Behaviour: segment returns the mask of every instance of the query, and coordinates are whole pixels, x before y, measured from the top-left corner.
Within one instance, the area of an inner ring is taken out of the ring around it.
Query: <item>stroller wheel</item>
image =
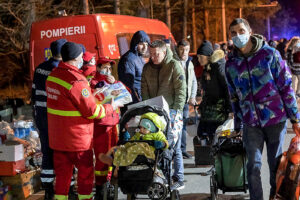
[[[110,183],[111,182],[107,182],[104,184],[103,193],[103,199],[106,200],[114,200],[115,198],[115,186]],[[118,195],[117,193],[116,195]]]
[[[211,196],[211,200],[216,200],[218,199],[217,195],[218,197],[218,191],[217,184],[216,182],[214,172],[210,178],[210,188]]]
[[[147,193],[149,198],[153,200],[165,200],[165,197],[166,199],[168,192],[166,191],[168,191],[166,186],[162,184],[157,182],[153,182],[151,186],[148,189]]]
[[[174,190],[171,192],[171,196],[170,200],[180,200],[180,195],[178,190]]]
[[[127,194],[127,200],[135,200],[136,199],[136,195],[134,194]]]

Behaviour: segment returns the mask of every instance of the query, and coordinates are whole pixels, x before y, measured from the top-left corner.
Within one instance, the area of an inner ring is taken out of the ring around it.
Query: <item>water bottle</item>
[[[20,138],[19,128],[15,128],[14,131],[14,133],[15,137]]]
[[[19,128],[19,138],[23,138],[27,135],[26,134],[25,128]]]
[[[208,137],[207,133],[203,133],[201,137],[201,142],[200,140],[201,146],[206,146],[208,141]]]

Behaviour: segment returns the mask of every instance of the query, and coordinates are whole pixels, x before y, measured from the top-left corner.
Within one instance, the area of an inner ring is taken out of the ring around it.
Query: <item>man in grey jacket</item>
[[[183,113],[183,125],[181,143],[181,147],[183,158],[187,159],[192,157],[193,156],[186,152],[186,141],[187,129],[186,129],[188,117],[189,117],[189,105],[194,105],[196,104],[197,82],[197,81],[194,70],[194,66],[192,62],[191,63],[192,58],[190,57],[189,56],[190,48],[190,44],[187,40],[182,40],[178,42],[177,49],[178,54],[183,71],[185,72],[186,82],[187,87],[186,88],[186,102],[184,106]]]

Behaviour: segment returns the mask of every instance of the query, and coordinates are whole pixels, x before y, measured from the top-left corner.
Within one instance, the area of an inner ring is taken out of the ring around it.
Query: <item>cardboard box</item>
[[[24,200],[31,195],[39,191],[41,186],[40,175],[40,170],[32,170],[30,171],[21,173],[15,176],[11,177],[0,177],[0,179],[3,183],[6,186],[10,186],[11,188],[11,193],[13,197],[13,199]]]
[[[4,161],[13,162],[18,161],[24,159],[24,149],[22,144],[17,144],[19,145],[0,145],[0,161]]]
[[[135,104],[129,105],[128,104],[128,109],[129,109],[142,105],[149,105],[153,106],[153,105],[163,108],[169,115],[169,106],[164,97],[162,96],[157,96],[159,97],[152,98]]]
[[[18,173],[25,171],[25,159],[21,159],[23,160],[15,161],[0,161],[0,176],[14,176]]]

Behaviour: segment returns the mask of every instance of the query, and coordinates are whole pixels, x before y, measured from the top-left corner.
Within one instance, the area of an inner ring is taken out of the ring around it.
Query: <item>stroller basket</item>
[[[151,161],[144,156],[139,155],[136,159],[132,165],[124,167],[120,167],[118,173],[118,183],[123,193],[143,193],[148,190],[149,185],[151,185],[153,179],[153,175],[154,171],[152,167],[153,167],[155,163]]]
[[[240,138],[236,138],[219,137],[217,145],[214,147],[215,163],[215,168],[213,176],[213,187],[221,189],[223,193],[228,192],[233,192],[242,191],[246,192],[248,188],[248,185],[246,177],[246,154],[243,148],[243,144]]]

